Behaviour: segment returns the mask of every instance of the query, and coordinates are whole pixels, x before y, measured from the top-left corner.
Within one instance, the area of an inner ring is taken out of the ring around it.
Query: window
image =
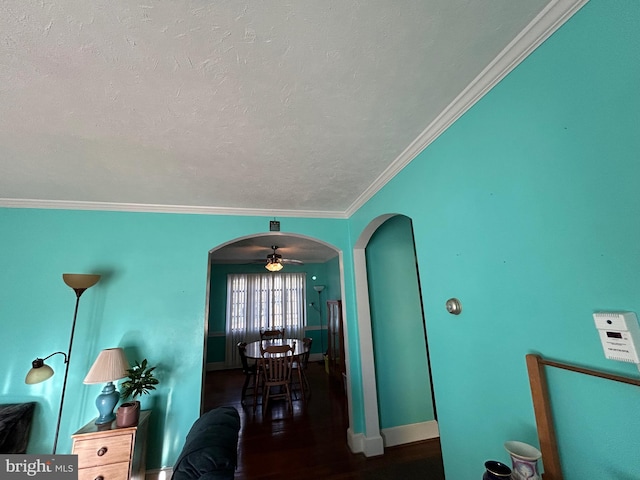
[[[234,366],[239,362],[237,351],[237,343],[241,341],[249,342],[259,340],[260,329],[285,328],[285,335],[290,338],[303,338],[306,315],[305,291],[306,273],[269,273],[267,274],[230,274],[227,278],[227,315],[226,328],[227,346],[226,351],[227,365]]]

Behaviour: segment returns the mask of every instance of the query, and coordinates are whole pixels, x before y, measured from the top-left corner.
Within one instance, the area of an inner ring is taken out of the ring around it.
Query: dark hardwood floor
[[[384,455],[368,458],[361,454],[352,454],[346,443],[346,433],[348,426],[346,400],[341,386],[329,380],[323,366],[316,362],[309,362],[307,373],[311,387],[311,396],[306,403],[295,400],[293,413],[288,409],[284,401],[275,401],[263,416],[260,405],[254,416],[252,405],[243,406],[240,401],[240,393],[244,377],[240,369],[208,372],[206,377],[204,410],[226,405],[234,406],[240,412],[241,428],[238,449],[238,468],[236,472],[236,480],[303,478],[308,480],[323,479],[336,480],[359,479],[371,480],[420,478],[432,480],[444,480],[439,440],[435,439],[386,449]]]

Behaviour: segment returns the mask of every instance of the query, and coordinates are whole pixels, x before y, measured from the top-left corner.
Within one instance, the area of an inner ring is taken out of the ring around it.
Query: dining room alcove
[[[311,362],[324,363],[323,355],[326,351],[328,343],[327,332],[327,300],[342,300],[341,256],[339,251],[327,243],[309,237],[288,233],[273,232],[233,239],[210,250],[208,270],[208,290],[206,310],[206,338],[203,379],[204,385],[207,372],[239,368],[241,364],[231,364],[229,360],[230,344],[226,336],[227,276],[237,274],[270,274],[264,267],[272,246],[278,246],[277,252],[282,255],[284,262],[283,272],[300,272],[305,274],[305,327],[298,337],[308,337],[313,340],[310,358]],[[206,389],[202,388],[202,405],[207,404]],[[346,405],[346,391],[344,401]]]

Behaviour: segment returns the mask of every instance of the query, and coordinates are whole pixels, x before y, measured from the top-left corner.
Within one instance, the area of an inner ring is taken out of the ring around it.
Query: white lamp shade
[[[43,363],[41,367],[34,367],[30,369],[26,376],[25,381],[26,384],[35,384],[40,383],[52,377],[54,373],[53,369],[49,366]]]
[[[84,380],[83,383],[88,384],[111,382],[123,378],[127,376],[127,371],[130,367],[122,348],[109,348],[101,351]]]

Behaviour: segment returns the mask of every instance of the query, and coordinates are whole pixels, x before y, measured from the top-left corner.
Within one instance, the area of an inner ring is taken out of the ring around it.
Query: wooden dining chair
[[[263,377],[262,388],[262,408],[263,414],[267,411],[269,400],[284,399],[288,402],[288,407],[292,412],[293,408],[290,385],[295,346],[295,341],[292,345],[284,345],[261,347],[262,358],[258,360],[260,372]],[[254,402],[254,413],[257,405]]]
[[[285,329],[283,328],[281,329],[260,330],[260,334],[261,340],[278,339],[284,339],[285,337]]]
[[[292,367],[292,391],[295,395],[298,389],[299,390],[304,401],[309,398],[311,393],[309,383],[306,375],[306,371],[312,345],[313,339],[309,337],[303,338],[304,351],[305,352],[295,358]]]
[[[237,346],[241,360],[243,373],[245,378],[241,393],[241,404],[244,404],[247,395],[247,391],[251,389],[254,399],[257,394],[258,382],[256,381],[257,377],[257,363],[255,362],[250,364],[246,355],[247,342],[239,342]]]

